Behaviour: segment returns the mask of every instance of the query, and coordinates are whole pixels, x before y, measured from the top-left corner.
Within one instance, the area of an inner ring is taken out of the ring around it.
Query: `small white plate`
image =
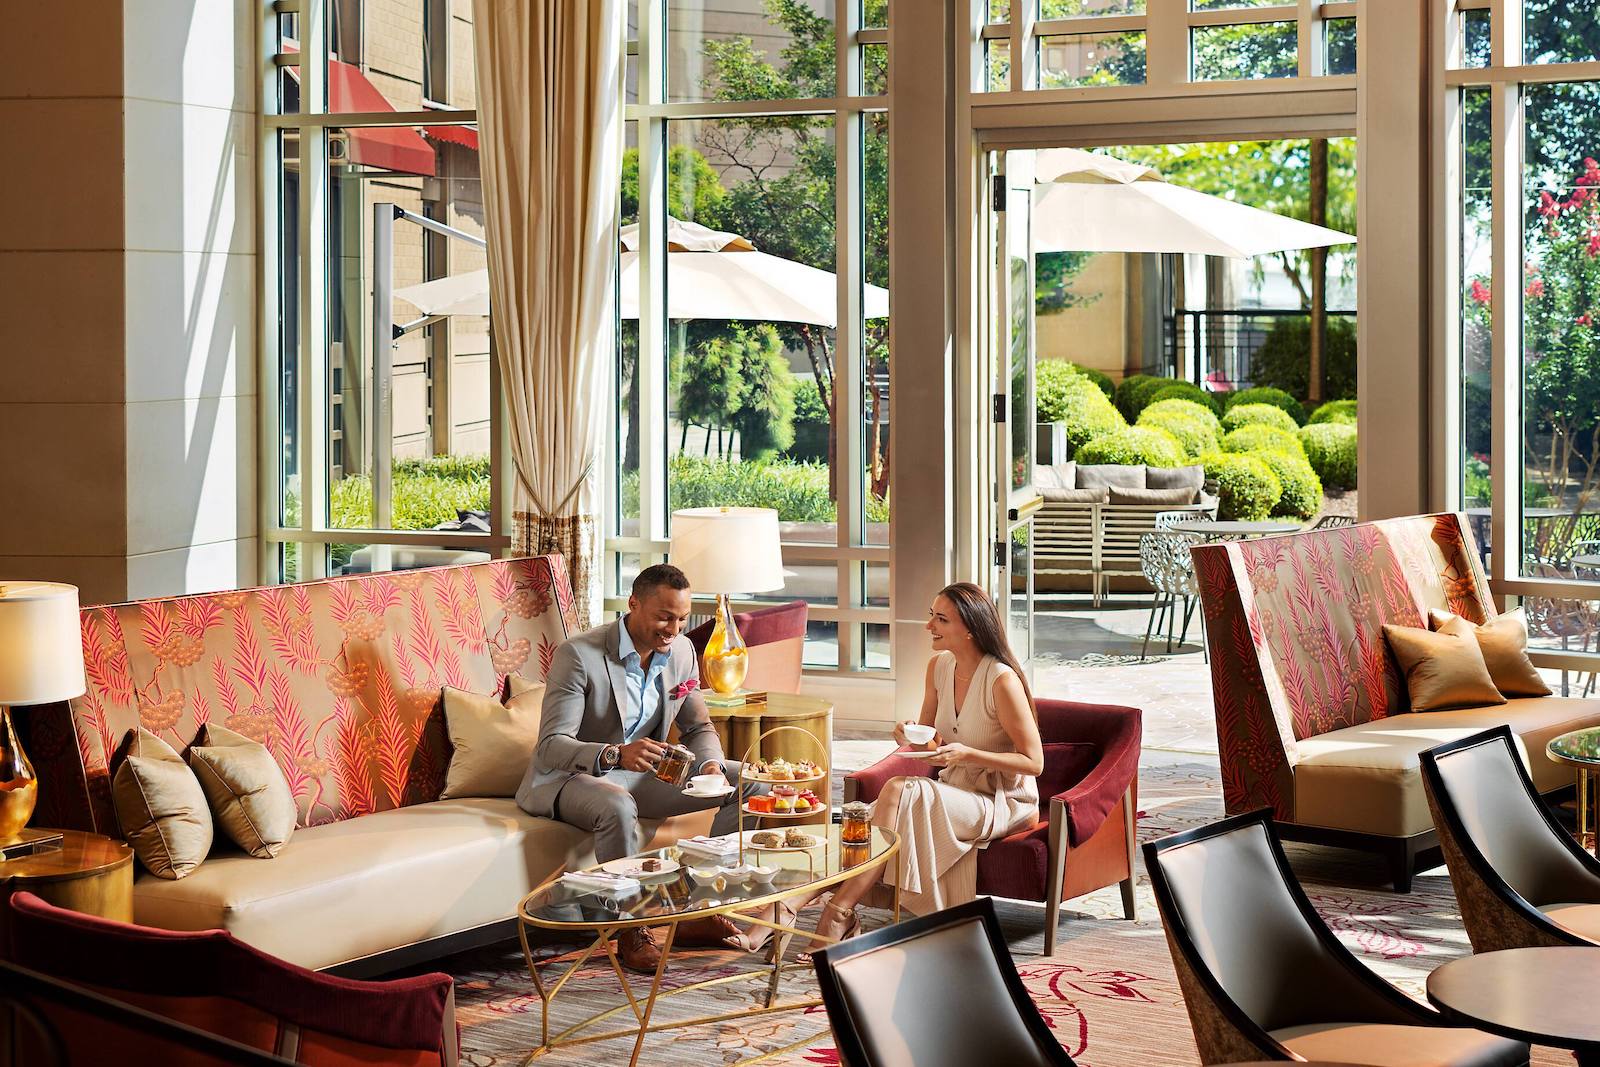
[[[764,831],[746,831],[751,837],[746,837],[746,850],[755,850],[759,852],[803,852],[828,845],[828,836],[808,834],[814,842],[807,846],[789,846],[785,845],[773,846],[765,846],[756,844],[753,839],[754,834]]]
[[[720,790],[709,792],[703,792],[690,788],[683,788],[682,793],[686,796],[698,799],[719,799],[728,795],[734,791],[734,786],[730,784]]]
[[[915,750],[913,751],[898,751],[895,755],[908,758],[919,759],[928,759],[938,754],[936,750]]]
[[[660,859],[661,868],[656,871],[643,871],[643,859],[629,857],[607,862],[601,865],[601,869],[609,873],[636,878],[654,878],[677,874],[681,865],[675,860],[664,858]]]

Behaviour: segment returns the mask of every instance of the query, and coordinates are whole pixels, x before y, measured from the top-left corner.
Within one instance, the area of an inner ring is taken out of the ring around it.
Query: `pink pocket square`
[[[691,677],[672,689],[669,697],[674,700],[678,700],[682,699],[699,687],[699,682],[697,678]]]

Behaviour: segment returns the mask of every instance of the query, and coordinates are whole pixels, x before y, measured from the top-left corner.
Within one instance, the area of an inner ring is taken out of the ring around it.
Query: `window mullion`
[[[665,241],[668,168],[666,151],[667,119],[654,115],[638,118],[639,181],[638,328],[640,391],[640,471],[639,533],[642,538],[660,540],[667,537],[666,516],[667,381],[666,370],[667,346]],[[639,0],[639,94],[643,103],[658,105],[664,102],[665,68],[664,0]]]
[[[321,128],[302,128],[299,140],[299,269],[300,331],[298,359],[298,450],[300,485],[300,529],[321,530],[328,527],[328,468],[327,457],[328,391],[326,345],[328,171],[325,134]],[[327,108],[327,20],[324,0],[304,0],[300,21],[302,113],[324,113]],[[297,576],[302,581],[326,576],[327,553],[302,551]]]
[[[1521,545],[1520,501],[1522,497],[1520,430],[1521,213],[1519,204],[1522,169],[1520,87],[1514,83],[1500,83],[1492,88],[1491,115],[1493,132],[1491,166],[1492,199],[1491,352],[1491,483],[1494,487],[1491,518],[1491,580],[1502,581],[1520,573]]]
[[[1184,84],[1189,80],[1189,58],[1190,48],[1187,0],[1147,0],[1147,64],[1146,79],[1148,85],[1166,87]]]
[[[1034,31],[1037,0],[1011,0],[1010,25],[1010,77],[1009,88],[1013,91],[1032,89],[1038,86],[1037,69],[1038,49]]]

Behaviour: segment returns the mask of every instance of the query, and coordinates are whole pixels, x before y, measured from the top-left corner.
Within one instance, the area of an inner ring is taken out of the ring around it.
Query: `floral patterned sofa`
[[[439,698],[442,685],[486,694],[500,692],[511,672],[541,680],[557,647],[575,628],[576,615],[563,559],[545,556],[85,608],[81,616],[88,692],[72,703],[34,707],[17,716],[41,781],[35,824],[119,835],[108,771],[131,728],[140,723],[182,751],[210,719],[266,743],[284,772],[299,807],[298,829],[276,859],[257,859],[219,843],[195,873],[175,882],[140,873],[134,888],[134,921],[173,930],[220,928],[269,953],[306,967],[368,973],[515,934],[512,917],[521,896],[562,868],[593,862],[588,836],[557,822],[527,816],[510,797],[439,800],[450,755]]]
[[[1199,546],[1192,550],[1206,619],[1226,810],[1230,815],[1270,807],[1285,838],[1377,851],[1387,858],[1396,890],[1407,892],[1420,853],[1438,847],[1420,774],[1420,752],[1503,723],[1511,726],[1536,786],[1544,793],[1572,785],[1571,773],[1543,755],[1547,741],[1561,732],[1600,723],[1600,700],[1556,697],[1512,698],[1500,706],[1411,713],[1404,677],[1389,652],[1381,628],[1386,623],[1424,627],[1428,609],[1444,608],[1479,624],[1496,613],[1470,529],[1458,513],[1403,518],[1255,540]]]

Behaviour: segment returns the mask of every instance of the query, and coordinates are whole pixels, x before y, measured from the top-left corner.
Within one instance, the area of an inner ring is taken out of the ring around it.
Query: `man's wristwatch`
[[[599,766],[602,771],[608,771],[617,767],[620,762],[620,748],[613,744],[608,744],[603,748],[599,760]]]

